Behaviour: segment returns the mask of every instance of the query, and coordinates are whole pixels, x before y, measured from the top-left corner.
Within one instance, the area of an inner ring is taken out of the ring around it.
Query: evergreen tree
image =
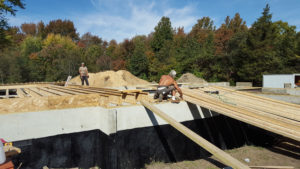
[[[250,81],[256,84],[261,85],[262,79],[262,74],[273,73],[277,73],[277,68],[280,67],[280,61],[276,57],[275,44],[277,35],[276,34],[276,28],[272,22],[272,15],[270,12],[270,8],[268,4],[267,4],[262,13],[262,16],[256,20],[249,30],[247,41],[247,47],[245,52],[245,55],[241,56],[242,58],[240,63],[242,66],[237,73],[240,78],[240,80],[245,81]]]
[[[0,51],[5,47],[9,45],[11,41],[10,36],[9,37],[6,33],[6,31],[9,27],[8,28],[7,18],[4,16],[8,13],[9,13],[14,16],[16,15],[16,8],[19,8],[24,9],[25,4],[21,1],[23,0],[1,0],[0,3]]]
[[[162,75],[168,72],[171,67],[171,66],[175,60],[175,58],[170,55],[171,45],[172,47],[173,33],[174,33],[171,24],[170,19],[167,17],[162,17],[160,21],[156,27],[155,26],[155,31],[153,34],[153,39],[152,39],[150,44],[154,54],[153,58],[151,58],[149,65],[150,80],[154,80],[158,81],[161,75]]]
[[[173,32],[170,20],[168,17],[162,17],[159,23],[158,24],[155,28],[155,32],[153,34],[153,38],[151,42],[151,46],[154,51],[154,52],[158,52],[164,46],[165,42],[173,39]]]
[[[277,36],[276,39],[275,44],[276,56],[280,63],[279,67],[277,67],[277,72],[280,73],[294,73],[298,70],[296,69],[295,69],[297,64],[296,51],[297,46],[296,39],[296,28],[295,26],[291,26],[286,22],[278,21],[274,23],[273,23],[276,29]]]
[[[130,59],[129,60],[128,67],[130,72],[135,75],[141,78],[145,79],[147,78],[148,70],[148,60],[145,54],[146,50],[145,43],[143,37],[135,37],[134,40],[135,47],[132,55]]]

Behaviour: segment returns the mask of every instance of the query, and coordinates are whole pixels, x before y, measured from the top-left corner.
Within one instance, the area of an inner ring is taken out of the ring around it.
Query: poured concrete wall
[[[112,110],[104,109],[100,107],[89,107],[87,108],[65,109],[59,110],[55,110],[35,112],[17,113],[0,115],[1,126],[0,127],[1,138],[4,138],[8,141],[16,141],[23,140],[46,137],[56,135],[69,133],[86,131],[91,130],[98,129],[107,134],[116,133],[115,114]]]
[[[128,107],[121,107],[113,109],[107,109],[99,107],[92,107],[68,109],[43,111],[37,112],[16,113],[0,115],[0,120],[1,124],[0,129],[1,137],[9,141],[15,141],[32,139],[64,134],[93,130],[97,129],[108,135],[114,133],[118,130],[124,130],[142,127],[147,127],[149,126],[166,124],[166,122],[154,115],[157,120],[157,124],[153,124],[153,120],[147,111],[143,106],[130,106]],[[191,107],[192,106],[184,102],[177,104],[167,103],[157,104],[157,107],[178,121],[181,122],[208,117],[210,117],[217,114],[211,114],[210,111],[206,112],[202,112],[201,108],[195,105]],[[192,116],[197,112],[197,118]]]
[[[0,127],[1,137],[5,138],[9,141],[14,141],[15,146],[20,147],[22,150],[22,154],[14,159],[15,164],[22,162],[25,169],[40,168],[47,166],[51,168],[69,168],[74,167],[87,168],[97,166],[103,169],[143,168],[145,164],[155,161],[173,162],[187,160],[193,160],[210,156],[209,153],[166,123],[152,112],[146,109],[142,106],[133,106],[111,109],[105,109],[97,107],[57,110],[38,112],[9,114],[0,116],[0,121],[3,122]],[[248,144],[262,145],[271,143],[274,137],[267,132],[233,119],[223,116],[211,111],[192,104],[182,102],[178,104],[164,103],[155,105],[160,109],[212,143],[223,149],[229,149]]]
[[[262,92],[267,93],[281,94],[285,94],[297,96],[300,96],[300,88],[295,88],[291,89],[287,88],[283,89],[279,88],[262,88]]]
[[[75,133],[65,134],[36,139],[32,139],[24,141],[15,142],[14,144],[22,149],[22,154],[13,161],[18,162],[23,162],[22,168],[28,169],[39,168],[46,166],[50,168],[69,168],[73,167],[88,168],[98,166],[102,169],[121,169],[144,168],[145,164],[148,164],[154,161],[177,162],[187,160],[194,160],[209,157],[209,153],[169,125],[158,125],[154,126],[144,127],[118,131],[118,132],[108,135],[99,130],[95,130]],[[267,132],[257,128],[227,117],[221,115],[208,118],[188,121],[181,123],[220,148],[225,149],[229,149],[242,146],[247,144],[263,146],[272,144],[274,138]]]
[[[256,94],[264,97],[267,97],[273,99],[282,101],[296,104],[300,104],[300,95],[296,96],[290,95],[286,95],[270,94]]]
[[[253,86],[253,82],[236,82],[236,87],[252,87]]]

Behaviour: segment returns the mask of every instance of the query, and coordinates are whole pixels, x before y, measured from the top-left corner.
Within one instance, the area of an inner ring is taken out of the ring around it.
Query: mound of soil
[[[203,83],[207,83],[204,79],[196,77],[195,75],[190,73],[185,73],[187,74],[183,74],[177,81],[179,83],[187,83],[196,84]]]
[[[128,86],[145,85],[150,84],[150,83],[146,81],[135,76],[129,72],[124,70],[120,70],[116,72],[114,71],[109,71],[94,73],[89,73],[89,79],[88,79],[90,86],[105,87],[113,87]],[[79,76],[77,76],[72,79],[69,81],[73,84],[81,85],[81,81]]]

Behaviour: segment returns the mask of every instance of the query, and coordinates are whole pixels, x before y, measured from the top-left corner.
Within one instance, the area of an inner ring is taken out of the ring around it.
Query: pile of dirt
[[[203,83],[207,83],[204,79],[196,77],[195,75],[190,73],[185,73],[187,74],[183,74],[177,81],[179,83],[187,83],[196,84]]]
[[[88,79],[90,86],[105,87],[111,87],[130,86],[145,85],[150,84],[150,83],[146,81],[135,76],[129,72],[124,70],[120,70],[116,72],[114,71],[109,71],[94,73],[89,73],[89,79]],[[79,76],[77,76],[72,79],[69,81],[73,84],[81,85],[81,81]]]

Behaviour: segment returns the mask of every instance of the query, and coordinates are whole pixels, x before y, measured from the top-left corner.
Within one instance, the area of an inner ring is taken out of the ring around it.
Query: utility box
[[[266,88],[293,88],[300,87],[300,73],[298,74],[273,74],[263,75],[263,87]]]

